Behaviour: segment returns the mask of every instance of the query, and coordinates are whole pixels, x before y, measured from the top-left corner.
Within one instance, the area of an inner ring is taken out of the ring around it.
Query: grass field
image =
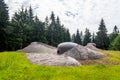
[[[76,67],[68,66],[70,67],[64,67],[46,66],[42,66],[33,64],[28,61],[24,54],[26,53],[12,52],[1,52],[0,55],[0,80],[120,80],[120,51],[100,51],[108,55],[108,57],[102,59],[96,60],[87,60],[81,61],[82,66]]]

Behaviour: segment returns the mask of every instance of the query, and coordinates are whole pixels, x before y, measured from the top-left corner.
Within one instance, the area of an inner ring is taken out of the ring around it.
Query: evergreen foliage
[[[93,33],[91,41],[93,43],[95,43],[95,34]]]
[[[74,39],[76,39],[75,32],[72,36],[72,37],[71,41],[73,42],[77,41]]]
[[[9,18],[8,12],[8,8],[4,1],[5,0],[0,0],[0,51],[4,51],[6,49],[7,45],[7,40],[6,42],[7,38],[7,35],[5,29],[7,26]]]
[[[76,33],[72,35],[72,39],[71,40],[71,35],[69,31],[69,29],[65,28],[63,24],[62,25],[59,16],[56,17],[56,16],[53,11],[50,16],[51,17],[46,17],[44,22],[40,21],[37,15],[35,16],[34,16],[32,7],[31,6],[27,9],[23,7],[17,12],[15,12],[11,20],[9,22],[8,8],[6,4],[5,5],[4,0],[0,0],[0,51],[11,50],[17,50],[22,48],[26,46],[32,42],[38,41],[36,42],[42,42],[53,46],[57,46],[59,43],[64,42],[68,42],[72,41],[81,45],[85,45],[84,46],[88,43],[93,42],[91,43],[96,43],[97,47],[103,49],[108,49],[108,46],[110,49],[119,50],[119,31],[118,27],[115,24],[115,26],[112,33],[108,35],[110,36],[108,37],[106,26],[103,19],[101,21],[98,30],[97,34],[96,36],[93,32],[92,36],[90,32],[86,27],[86,29],[84,36],[81,31],[80,33],[78,29],[77,29]],[[117,46],[118,48],[116,48]]]
[[[111,44],[111,45],[110,49],[115,50],[120,50],[120,35],[118,35],[113,41]]]
[[[102,19],[99,26],[98,30],[99,30],[97,33],[97,35],[95,39],[96,46],[101,49],[108,49],[109,45],[109,39],[107,35],[107,30],[103,19]]]
[[[47,31],[47,38],[48,44],[55,46],[56,46],[60,43],[62,42],[66,42],[71,41],[71,37],[69,31],[69,29],[67,29],[63,26],[65,25],[62,25],[58,16],[57,17],[56,19],[54,12],[52,12],[50,17],[50,21],[48,21],[48,17],[46,17],[46,22],[45,22],[47,26],[46,25]],[[49,24],[47,23],[50,22]]]
[[[86,43],[91,43],[91,34],[89,30],[89,29],[86,28],[85,34],[84,37],[83,44],[84,46],[88,44]]]
[[[46,36],[45,24],[39,20],[37,16],[36,15],[33,26],[33,32],[32,30],[33,34],[32,33],[33,37],[32,41],[43,42],[43,43],[47,43]]]
[[[81,35],[80,34],[78,28],[75,36],[74,42],[79,44],[82,45]]]
[[[8,48],[7,50],[15,50],[20,49],[26,46],[32,42],[34,41],[45,42],[45,43],[47,42],[46,39],[45,28],[44,23],[39,20],[37,16],[35,17],[33,17],[33,14],[31,6],[28,10],[23,8],[22,6],[21,10],[20,10],[13,15],[11,22],[11,26],[7,27],[10,28],[8,35],[9,35],[8,40]],[[13,46],[12,49],[11,48],[11,46]]]
[[[116,25],[115,26],[112,33],[109,35],[110,43],[118,36],[119,32],[119,30]]]

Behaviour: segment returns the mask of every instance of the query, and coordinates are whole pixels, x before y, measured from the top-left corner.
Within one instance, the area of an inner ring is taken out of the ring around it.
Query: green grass
[[[109,51],[102,50],[98,52],[101,52],[107,55],[107,57],[101,59],[91,60],[83,60],[79,61],[82,63],[80,64],[87,65],[96,65],[94,64],[101,65],[120,65],[120,51],[110,51]]]
[[[104,53],[108,55],[108,57],[104,58],[103,59],[110,62],[109,63],[109,64],[116,65],[120,65],[120,51],[102,51],[100,52]]]
[[[83,64],[83,66],[75,67],[70,66],[68,67],[63,67],[47,66],[37,65],[30,63],[26,57],[25,58],[25,53],[13,52],[1,52],[0,55],[0,80],[120,80],[120,51],[100,51],[102,52],[109,55],[108,57],[98,60],[98,61],[102,61],[101,63],[96,60],[96,64],[95,62],[94,64],[90,62],[88,66],[88,64]],[[104,63],[104,61],[108,61],[107,63]],[[103,61],[104,64],[102,64]],[[94,60],[93,61],[94,63]]]

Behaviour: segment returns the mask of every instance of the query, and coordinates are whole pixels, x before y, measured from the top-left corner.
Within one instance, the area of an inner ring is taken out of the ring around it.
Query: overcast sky
[[[60,17],[61,21],[65,26],[65,27],[69,28],[69,29],[71,33],[75,33],[78,28],[80,31],[84,31],[85,28],[89,28],[91,32],[96,32],[99,26],[99,24],[102,17],[105,21],[106,26],[109,32],[112,32],[114,25],[117,25],[120,30],[120,0],[5,0],[6,4],[7,3],[10,10],[9,12],[11,17],[13,15],[15,11],[18,11],[22,5],[28,8],[30,4],[32,6],[34,10],[34,14],[36,15],[36,14],[38,15],[40,20],[44,21],[45,17],[50,15],[51,11],[54,11],[57,17],[57,14]]]

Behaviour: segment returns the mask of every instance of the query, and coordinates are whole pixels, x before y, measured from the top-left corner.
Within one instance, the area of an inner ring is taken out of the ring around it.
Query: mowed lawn
[[[108,57],[102,59],[96,60],[89,60],[81,61],[82,65],[82,66],[76,67],[68,66],[70,67],[66,67],[48,66],[36,65],[29,62],[25,55],[25,53],[13,52],[1,52],[0,55],[0,80],[120,80],[120,51],[100,51],[108,55]]]

